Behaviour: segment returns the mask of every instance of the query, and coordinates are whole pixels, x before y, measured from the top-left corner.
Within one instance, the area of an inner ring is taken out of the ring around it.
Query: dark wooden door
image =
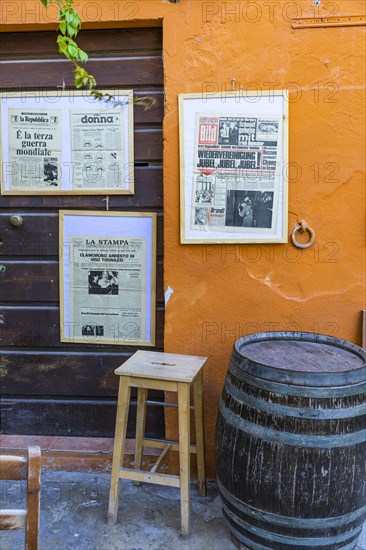
[[[113,371],[137,349],[132,347],[60,343],[58,259],[58,209],[105,210],[104,196],[4,196],[0,197],[0,272],[1,298],[0,327],[1,345],[0,356],[2,433],[15,434],[113,436],[118,380]],[[161,29],[155,28],[110,30],[81,31],[79,45],[90,54],[88,69],[96,78],[100,88],[133,89],[137,96],[154,95],[158,101],[155,107],[147,111],[136,105],[134,109],[135,171],[135,194],[131,196],[110,196],[109,210],[130,211],[152,211],[158,213],[157,300],[156,317],[157,329],[156,350],[163,350],[164,303],[163,298],[162,125],[164,104]],[[1,69],[1,90],[21,91],[73,86],[72,66],[61,59],[57,51],[54,32],[6,33],[0,35]],[[164,422],[162,407],[150,406],[147,425],[149,435],[162,436]],[[9,219],[14,214],[20,214],[24,221],[20,227],[11,226]],[[154,400],[161,400],[161,394],[149,396]]]

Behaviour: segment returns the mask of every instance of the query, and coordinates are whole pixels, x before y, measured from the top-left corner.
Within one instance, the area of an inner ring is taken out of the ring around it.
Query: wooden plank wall
[[[58,209],[105,210],[104,196],[75,196],[0,196],[0,262],[3,267],[0,273],[0,333],[1,343],[0,356],[2,428],[3,433],[19,434],[113,436],[118,381],[113,371],[137,349],[132,347],[60,343],[58,259]],[[80,33],[79,45],[90,54],[88,69],[96,78],[100,88],[133,89],[137,96],[154,96],[158,100],[156,106],[145,112],[141,106],[134,107],[135,173],[135,194],[131,196],[110,196],[110,210],[131,211],[152,211],[158,213],[157,304],[157,350],[163,350],[164,310],[163,287],[163,200],[162,177],[162,126],[164,103],[161,29],[156,28],[86,31]],[[1,89],[11,91],[53,89],[60,87],[73,88],[73,75],[71,65],[58,55],[54,32],[0,33],[1,71]],[[147,426],[150,436],[162,436],[164,427],[163,407],[150,407]],[[23,223],[20,227],[13,227],[9,221],[11,214],[22,215]],[[163,395],[156,393],[150,397],[161,400]]]

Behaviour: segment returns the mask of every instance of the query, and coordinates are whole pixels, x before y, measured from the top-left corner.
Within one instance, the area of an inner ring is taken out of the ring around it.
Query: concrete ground
[[[117,524],[113,526],[106,525],[106,517],[110,478],[110,474],[98,473],[42,470],[40,550],[236,550],[222,517],[220,501],[216,484],[212,482],[208,482],[208,496],[204,498],[199,495],[196,484],[192,482],[191,499],[191,536],[187,539],[181,539],[179,535],[180,521],[180,498],[178,489],[146,484],[136,488],[130,481],[123,481]],[[3,481],[0,485],[0,507],[22,507],[24,502],[25,488],[23,482]],[[0,550],[17,550],[23,548],[24,534],[20,531],[2,531],[0,535]],[[356,550],[366,550],[366,531],[364,530]]]

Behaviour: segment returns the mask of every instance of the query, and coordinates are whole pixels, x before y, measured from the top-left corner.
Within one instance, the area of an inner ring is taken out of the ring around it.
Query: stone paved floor
[[[126,481],[123,482],[124,502],[120,502],[117,525],[111,527],[106,524],[106,516],[110,478],[110,474],[91,472],[70,472],[43,470],[42,478],[40,550],[237,550],[231,541],[221,513],[221,506],[216,484],[211,481],[208,485],[208,497],[202,498],[192,483],[192,505],[191,534],[188,539],[181,539],[179,535],[180,519],[180,498],[178,489],[162,487],[144,484],[139,488]],[[7,481],[0,484],[0,506],[12,501],[12,506],[22,506],[25,488],[23,483]],[[0,550],[17,550],[23,547],[23,532],[2,531],[0,537]],[[366,550],[366,530],[363,531],[357,550]]]

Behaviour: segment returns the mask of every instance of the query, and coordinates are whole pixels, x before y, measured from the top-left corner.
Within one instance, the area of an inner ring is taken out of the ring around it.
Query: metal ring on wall
[[[307,225],[306,221],[305,220],[301,220],[294,228],[291,233],[291,239],[293,244],[297,247],[303,249],[308,248],[314,243],[315,239],[315,233],[313,229]],[[306,231],[309,233],[310,237],[308,242],[303,244],[298,242],[296,238],[296,234],[299,230],[300,233],[304,233]]]

